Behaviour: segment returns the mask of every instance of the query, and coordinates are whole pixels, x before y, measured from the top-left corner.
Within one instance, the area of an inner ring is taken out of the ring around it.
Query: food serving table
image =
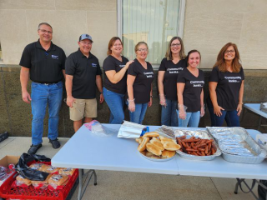
[[[244,104],[244,107],[249,110],[253,112],[258,115],[259,115],[258,127],[258,131],[259,130],[261,126],[267,126],[267,125],[263,125],[261,124],[262,118],[262,117],[266,119],[267,119],[267,113],[260,110],[260,103],[248,103]]]
[[[230,163],[219,157],[211,161],[193,161],[181,158],[177,155],[171,160],[164,162],[153,162],[141,156],[137,149],[138,145],[134,139],[127,139],[117,138],[117,134],[111,134],[107,136],[98,136],[92,133],[83,125],[52,159],[52,165],[55,167],[62,167],[79,168],[79,184],[78,199],[81,199],[91,178],[94,177],[95,186],[97,177],[94,170],[105,170],[116,171],[135,172],[152,173],[176,175],[184,175],[210,177],[237,178],[242,179],[263,179],[267,180],[267,162],[265,161],[260,164],[246,164]],[[121,125],[103,124],[104,127],[118,131]],[[248,130],[248,132],[255,135],[260,132],[253,130]],[[151,132],[158,128],[158,126],[149,126]],[[85,175],[83,171],[85,169],[90,169]],[[85,178],[87,180],[83,183]]]

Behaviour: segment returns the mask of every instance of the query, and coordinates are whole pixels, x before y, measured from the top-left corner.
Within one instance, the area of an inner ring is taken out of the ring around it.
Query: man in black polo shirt
[[[97,117],[96,85],[100,93],[100,103],[104,102],[104,98],[102,94],[102,86],[101,71],[98,60],[94,55],[90,53],[92,46],[93,41],[91,36],[87,34],[83,34],[79,37],[79,41],[78,43],[79,47],[78,51],[74,52],[67,58],[65,67],[66,71],[66,82],[67,100],[67,104],[70,108],[70,118],[74,123],[74,131],[76,132],[82,126],[83,118],[85,123],[91,122],[93,118]]]
[[[27,153],[35,154],[42,145],[43,125],[47,103],[48,105],[49,117],[48,126],[48,136],[50,143],[52,143],[53,148],[59,148],[61,143],[57,140],[58,132],[59,112],[61,105],[62,99],[63,85],[62,81],[65,74],[64,68],[66,56],[62,49],[51,42],[53,30],[51,26],[47,23],[39,23],[38,30],[39,40],[26,46],[23,52],[20,64],[21,67],[20,78],[22,90],[22,98],[24,102],[31,103],[33,119],[32,120],[32,144]],[[32,81],[31,86],[31,96],[28,92],[27,85],[30,77]]]

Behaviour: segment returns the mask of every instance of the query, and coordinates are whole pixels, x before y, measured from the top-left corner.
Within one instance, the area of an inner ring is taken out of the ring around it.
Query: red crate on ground
[[[35,189],[32,185],[28,187],[25,188],[21,187],[11,187],[12,183],[15,181],[17,174],[11,177],[7,180],[5,181],[4,185],[2,185],[0,193],[0,197],[8,199],[26,199],[47,200],[56,200],[54,199],[61,200],[65,200],[75,183],[78,177],[78,169],[76,169],[72,176],[70,178],[68,182],[64,187],[63,189],[59,190],[50,191],[49,189]],[[44,163],[47,164],[51,164],[49,163]],[[29,163],[29,165],[31,164],[33,163]]]

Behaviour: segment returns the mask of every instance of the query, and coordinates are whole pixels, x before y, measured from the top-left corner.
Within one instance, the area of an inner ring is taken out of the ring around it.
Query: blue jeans
[[[143,104],[135,104],[135,111],[133,112],[129,112],[130,117],[130,121],[136,123],[142,124],[143,120],[144,119],[148,104],[149,103],[145,103]]]
[[[225,120],[228,127],[240,127],[239,116],[236,114],[239,113],[235,110],[229,111],[221,110],[222,114],[219,118],[218,116],[214,114],[213,109],[212,107],[212,113],[209,114],[213,114],[213,116],[215,120],[215,125],[213,126],[222,126],[224,122],[224,120]]]
[[[107,90],[104,86],[103,90],[103,94],[106,102],[110,110],[110,118],[109,123],[112,124],[122,124],[122,123],[124,119],[124,113],[123,109],[124,103],[124,97],[125,95],[113,92],[109,90]]]
[[[168,106],[162,106],[161,117],[161,125],[172,126],[178,126],[178,120],[176,112],[177,106],[177,101],[170,100],[166,99],[166,105]]]
[[[35,145],[42,143],[43,129],[44,119],[46,112],[46,107],[48,103],[49,118],[48,123],[48,138],[52,140],[57,139],[58,134],[59,111],[61,106],[62,101],[63,87],[63,83],[59,82],[55,84],[48,85],[32,82],[31,87],[31,96],[32,100],[31,103],[33,119],[32,120],[32,144]]]
[[[194,112],[186,112],[186,119],[184,120],[180,119],[179,116],[179,111],[177,110],[178,119],[179,127],[198,127],[200,119],[200,111]]]

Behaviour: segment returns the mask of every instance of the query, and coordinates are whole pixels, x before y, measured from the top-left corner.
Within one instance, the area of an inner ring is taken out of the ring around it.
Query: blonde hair
[[[146,46],[148,50],[148,46],[146,42],[142,41],[138,42],[135,46],[135,52],[137,52],[139,46],[143,44],[146,45]]]

